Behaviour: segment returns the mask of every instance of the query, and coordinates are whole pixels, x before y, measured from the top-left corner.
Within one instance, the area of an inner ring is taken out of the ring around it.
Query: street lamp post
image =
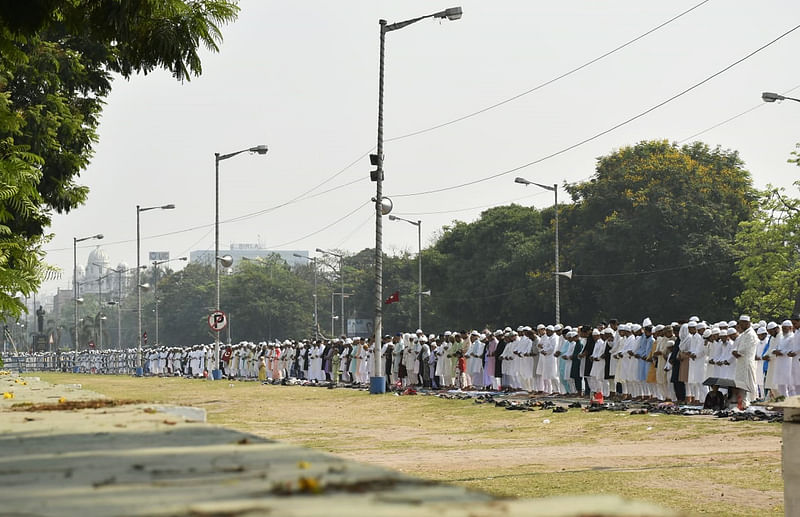
[[[341,288],[341,319],[340,323],[341,331],[341,335],[346,337],[347,335],[345,324],[344,301],[345,298],[344,293],[344,272],[343,267],[344,255],[318,248],[315,250],[320,253],[336,257],[339,259],[340,265],[339,269]]]
[[[422,298],[423,294],[422,287],[422,266],[421,243],[421,220],[414,221],[393,215],[389,215],[389,219],[392,221],[398,220],[403,221],[418,227],[418,290],[417,294],[418,300],[418,328],[422,330]]]
[[[74,324],[75,352],[79,352],[78,333],[78,292],[77,269],[77,243],[80,242],[93,239],[103,239],[103,234],[97,234],[87,237],[80,238],[74,237],[73,240],[73,290],[74,312]]]
[[[791,97],[787,97],[776,93],[770,92],[762,92],[762,100],[765,102],[773,102],[777,101],[790,100],[800,102],[800,99]]]
[[[159,266],[166,263],[178,260],[183,261],[189,260],[186,256],[172,259],[160,260],[153,261],[154,273],[154,279],[153,288],[155,308],[155,343],[159,345],[159,303],[157,290],[158,280]]]
[[[141,284],[140,273],[141,269],[140,256],[140,213],[143,212],[157,209],[164,210],[175,209],[175,204],[168,204],[166,205],[147,207],[136,206],[137,244],[136,257],[137,312],[137,357],[136,376],[143,376],[142,342],[141,293]]]
[[[558,191],[558,185],[549,186],[533,182],[517,176],[515,183],[526,185],[535,185],[541,188],[554,192],[555,199],[554,203],[555,223],[555,270],[554,274],[555,282],[555,323],[560,324],[560,288],[559,279],[561,275],[559,263],[559,236],[558,203],[557,195]]]
[[[418,21],[429,18],[436,18],[452,20],[459,20],[462,15],[462,8],[454,7],[439,12],[399,22],[388,24],[386,20],[379,20],[380,30],[379,55],[379,81],[378,104],[377,139],[376,154],[373,161],[377,168],[372,177],[376,183],[375,209],[376,219],[375,274],[375,283],[374,304],[375,308],[374,343],[376,350],[374,354],[373,375],[370,380],[370,393],[375,394],[385,393],[385,378],[382,372],[383,368],[380,351],[382,330],[383,293],[382,278],[382,216],[387,215],[391,208],[385,206],[382,190],[382,185],[384,172],[383,135],[384,68],[385,44],[385,37],[386,33],[403,28]]]
[[[318,321],[318,312],[317,289],[317,268],[316,257],[312,258],[307,256],[294,253],[293,256],[298,258],[302,258],[308,260],[311,264],[313,268],[313,284],[314,318],[314,338],[317,339],[319,330]]]
[[[215,153],[215,255],[215,311],[220,311],[220,275],[219,268],[221,260],[225,261],[224,267],[230,267],[233,259],[227,256],[222,258],[219,255],[219,163],[224,160],[234,157],[245,152],[256,153],[260,155],[265,155],[268,151],[268,147],[264,144],[249,148],[226,154]],[[220,356],[220,345],[219,332],[215,332],[215,336],[214,363],[212,373],[212,379],[217,380],[221,379],[221,371],[219,370]]]

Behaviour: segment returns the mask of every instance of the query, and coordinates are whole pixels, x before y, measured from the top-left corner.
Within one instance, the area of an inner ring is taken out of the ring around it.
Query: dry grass
[[[209,421],[259,435],[319,449],[356,460],[379,464],[429,479],[447,481],[504,496],[535,497],[562,494],[612,493],[653,502],[690,514],[761,517],[783,515],[779,425],[756,422],[734,422],[712,418],[601,412],[588,414],[575,409],[566,413],[509,411],[489,405],[423,396],[373,396],[357,390],[275,386],[241,382],[53,374],[41,374],[41,379],[56,383],[81,383],[83,387],[112,397],[203,407],[208,411]]]

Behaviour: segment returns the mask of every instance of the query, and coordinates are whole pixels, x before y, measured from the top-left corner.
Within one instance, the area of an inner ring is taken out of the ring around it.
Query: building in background
[[[220,255],[232,255],[235,269],[244,259],[251,260],[265,259],[274,254],[278,255],[291,267],[306,265],[307,259],[295,257],[294,253],[308,258],[309,254],[308,250],[271,250],[263,248],[258,244],[244,243],[233,243],[228,250],[220,249]],[[190,253],[190,263],[214,266],[214,249],[210,250],[195,250]]]

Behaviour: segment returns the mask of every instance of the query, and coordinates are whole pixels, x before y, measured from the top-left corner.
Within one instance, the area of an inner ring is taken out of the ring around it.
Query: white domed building
[[[118,274],[111,269],[111,261],[102,247],[98,246],[89,253],[86,266],[78,266],[77,277],[78,285],[78,295],[103,293],[103,298],[114,298],[120,289],[124,294],[130,283],[130,273],[127,264],[121,262],[115,270],[122,272]]]

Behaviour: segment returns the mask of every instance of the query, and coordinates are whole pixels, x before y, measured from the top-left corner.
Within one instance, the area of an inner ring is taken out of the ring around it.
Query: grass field
[[[489,405],[427,396],[373,396],[358,390],[260,385],[253,382],[213,382],[175,378],[143,378],[57,374],[38,374],[44,380],[55,383],[81,383],[83,387],[114,397],[202,407],[207,410],[209,422],[271,438],[322,450],[355,460],[378,464],[428,479],[445,481],[503,496],[536,497],[553,495],[611,493],[652,502],[693,515],[736,516],[783,516],[780,451],[781,425],[758,422],[731,422],[724,419],[615,412],[586,413],[574,408],[567,413],[509,411]]]

